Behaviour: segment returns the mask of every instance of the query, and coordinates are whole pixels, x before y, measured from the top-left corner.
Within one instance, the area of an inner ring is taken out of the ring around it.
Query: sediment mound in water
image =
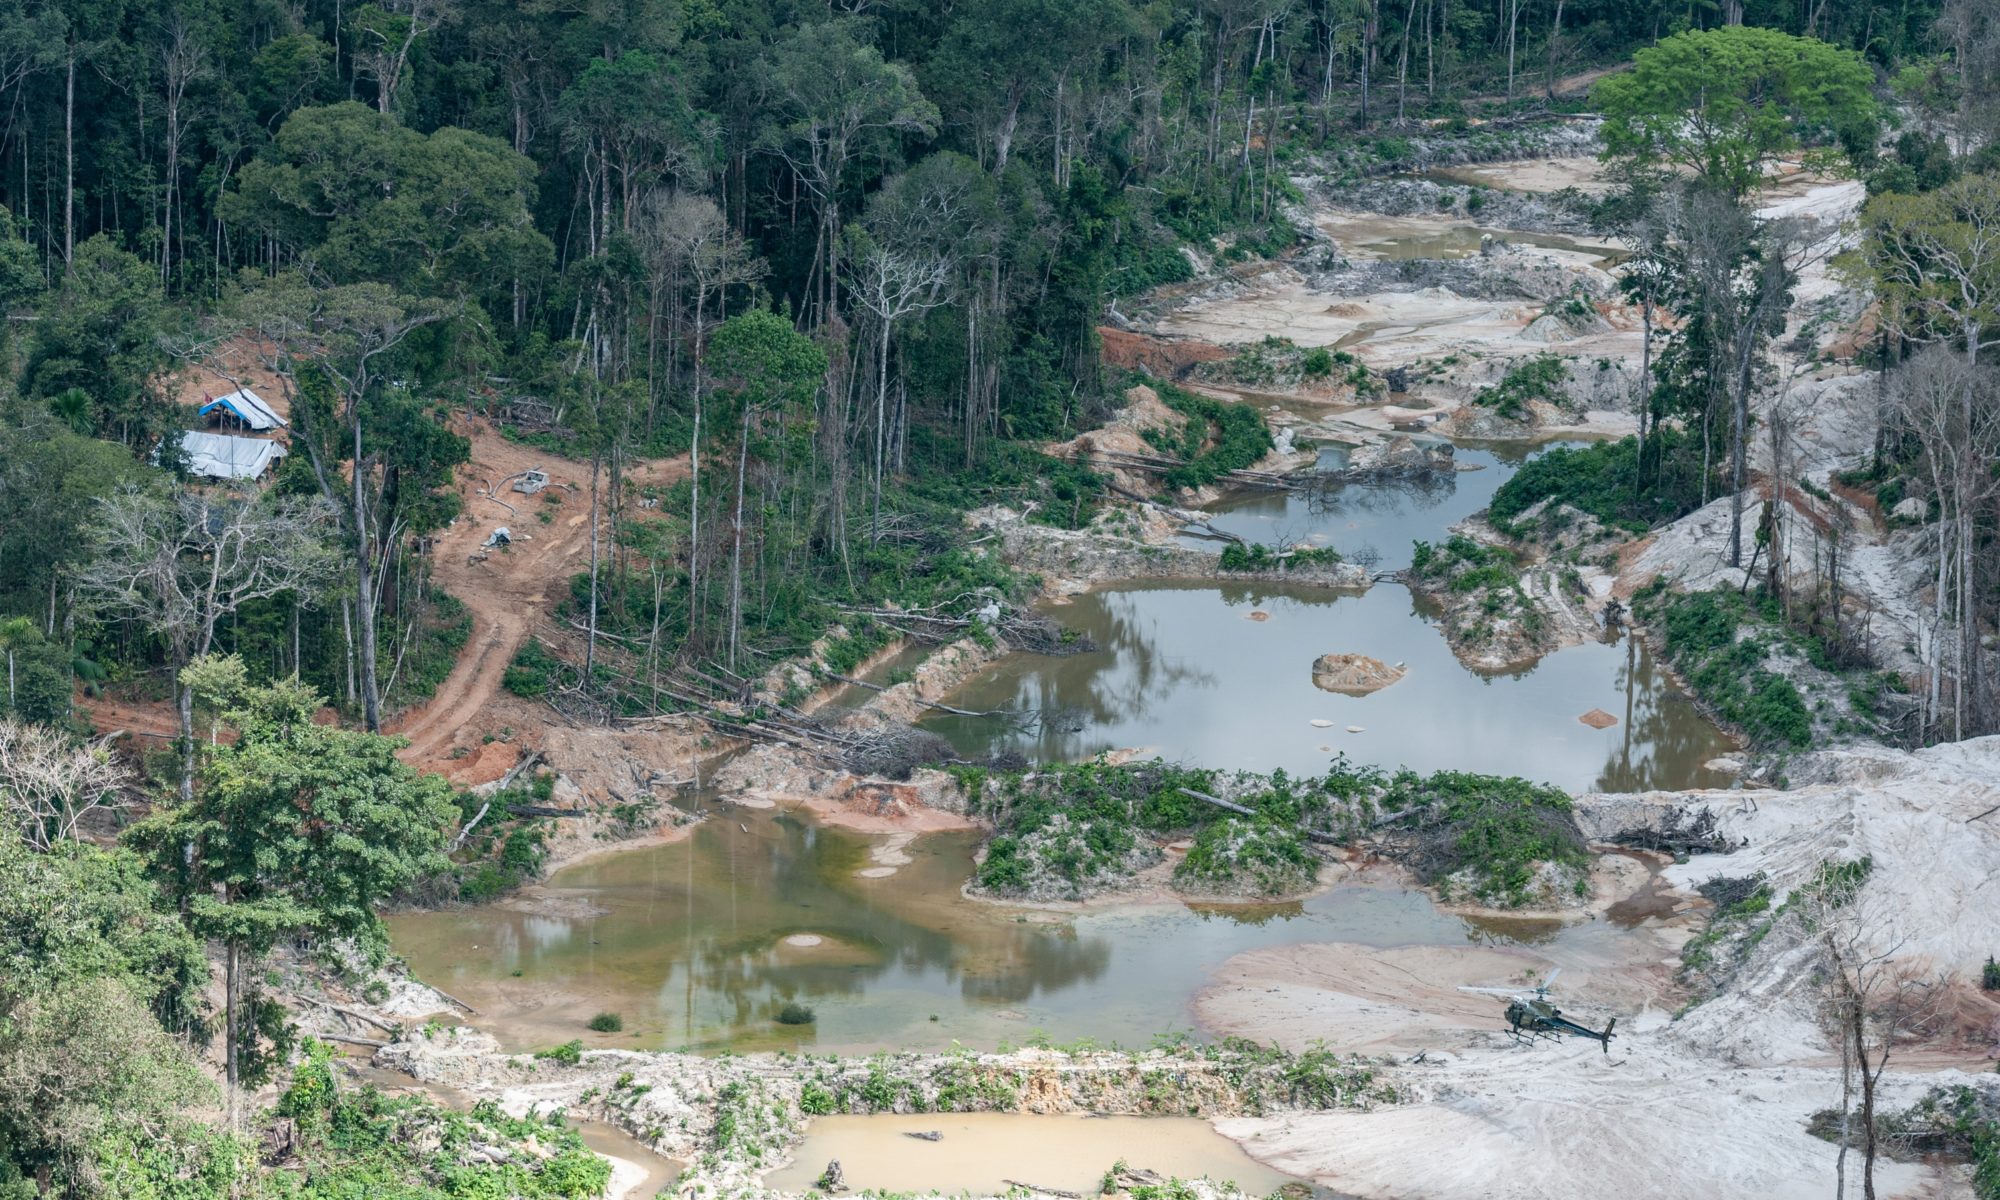
[[[1365,655],[1329,653],[1321,656],[1313,663],[1313,683],[1323,690],[1351,695],[1367,695],[1392,685],[1402,679],[1407,672],[1401,665],[1390,665]]]

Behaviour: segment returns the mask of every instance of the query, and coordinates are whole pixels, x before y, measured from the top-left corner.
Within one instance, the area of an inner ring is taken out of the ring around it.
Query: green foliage
[[[1688,438],[1674,431],[1661,428],[1649,438],[1643,462],[1637,438],[1572,447],[1555,447],[1525,462],[1496,492],[1488,510],[1496,525],[1504,526],[1541,501],[1572,507],[1593,516],[1608,527],[1639,534],[1694,510],[1700,503],[1700,480],[1676,465],[1693,457],[1684,452]]]
[[[1758,745],[1799,749],[1811,744],[1812,719],[1795,684],[1765,667],[1767,643],[1753,632],[1754,618],[1748,601],[1734,590],[1723,590],[1682,594],[1662,591],[1640,598],[1634,609],[1658,631],[1667,659],[1698,696],[1721,719],[1741,729]]]
[[[621,1014],[613,1012],[600,1012],[593,1016],[587,1024],[587,1028],[594,1032],[606,1033],[619,1032],[623,1030],[624,1024]]]
[[[1562,357],[1552,352],[1544,352],[1515,364],[1498,383],[1479,392],[1475,398],[1477,405],[1494,409],[1500,416],[1513,420],[1525,419],[1529,414],[1529,403],[1536,400],[1560,404],[1565,398],[1564,387],[1571,378],[1569,365]]]
[[[216,1101],[186,1038],[204,1035],[202,994],[209,976],[202,944],[175,918],[130,852],[63,843],[44,855],[31,851],[11,828],[0,828],[0,1195],[6,1195],[6,1179],[45,1173],[56,1188],[88,1195],[92,1179],[111,1169],[135,1184],[166,1156],[184,1156],[226,1176],[235,1169],[236,1149],[207,1135],[180,1114]],[[143,1162],[127,1157],[137,1147],[150,1147]]]
[[[584,1047],[581,1040],[573,1040],[554,1046],[535,1051],[532,1056],[539,1060],[551,1061],[563,1066],[575,1066],[581,1064]]]
[[[221,199],[224,219],[255,236],[266,237],[295,254],[309,253],[339,283],[378,282],[423,295],[449,295],[468,289],[483,295],[517,279],[536,280],[553,266],[554,247],[527,217],[535,165],[497,138],[446,125],[427,135],[363,104],[348,101],[293,112],[278,129],[269,151],[241,167],[235,187]]]
[[[1166,384],[1157,384],[1156,388],[1163,402],[1187,418],[1179,444],[1174,449],[1184,464],[1165,473],[1163,483],[1168,489],[1199,488],[1234,470],[1244,469],[1264,457],[1273,448],[1272,436],[1260,413],[1247,405],[1227,403]]]
[[[1678,33],[1634,54],[1633,69],[1600,79],[1592,97],[1606,117],[1602,132],[1606,157],[1687,170],[1712,186],[1739,197],[1757,185],[1767,161],[1802,148],[1836,148],[1861,158],[1872,154],[1879,117],[1874,95],[1874,74],[1858,54],[1817,41],[1750,25]]]
[[[1486,903],[1519,904],[1528,899],[1536,868],[1547,863],[1574,873],[1587,870],[1591,856],[1573,818],[1570,798],[1559,789],[1516,778],[1443,771],[1425,777],[1406,770],[1391,778],[1378,807],[1422,817],[1421,851],[1406,858],[1422,880],[1450,891],[1461,876],[1470,895]]]
[[[1227,817],[1204,828],[1174,871],[1174,880],[1185,888],[1218,892],[1239,891],[1252,895],[1273,896],[1295,893],[1313,884],[1320,861],[1297,831],[1265,819]]]
[[[779,1009],[774,1018],[779,1024],[795,1026],[813,1024],[817,1018],[813,1008],[797,1002],[787,1002]]]
[[[602,1195],[610,1179],[610,1162],[590,1151],[573,1128],[532,1118],[508,1118],[492,1101],[477,1103],[469,1113],[455,1113],[423,1098],[386,1096],[371,1086],[357,1091],[339,1087],[330,1068],[331,1050],[314,1042],[277,1107],[277,1114],[290,1120],[297,1132],[296,1164],[271,1181],[277,1195],[288,1200],[359,1200],[364,1197],[448,1198],[470,1200],[591,1200]],[[504,1162],[467,1153],[477,1144],[505,1150]]]
[[[192,803],[164,810],[131,831],[130,839],[148,853],[202,932],[261,954],[283,936],[308,929],[328,937],[351,937],[378,949],[386,940],[375,906],[419,878],[443,869],[442,841],[457,812],[448,784],[435,775],[421,775],[395,758],[398,740],[314,723],[323,701],[308,688],[281,683],[248,691],[228,716],[240,735],[235,744],[212,747]]]
[[[1280,771],[1268,777],[1229,777],[1217,771],[1185,768],[1163,762],[1048,764],[1029,771],[956,770],[974,811],[992,820],[995,832],[977,872],[977,885],[998,895],[1016,895],[1048,885],[1077,894],[1107,885],[1124,876],[1128,857],[1145,850],[1139,836],[1163,837],[1203,831],[1226,817],[1226,812],[1185,792],[1230,793],[1272,827],[1238,839],[1251,870],[1297,864],[1275,829],[1314,821],[1323,829],[1342,819],[1380,783],[1380,773],[1336,758],[1324,776],[1297,780]],[[1231,855],[1218,840],[1197,858],[1197,871],[1220,867]]]
[[[1220,570],[1228,572],[1248,572],[1281,571],[1307,566],[1336,565],[1343,561],[1341,555],[1331,547],[1295,547],[1279,550],[1260,543],[1243,544],[1231,543],[1222,550],[1218,564]]]
[[[520,648],[503,674],[502,686],[514,695],[529,699],[541,698],[547,694],[563,663],[545,648],[540,641],[530,637]]]

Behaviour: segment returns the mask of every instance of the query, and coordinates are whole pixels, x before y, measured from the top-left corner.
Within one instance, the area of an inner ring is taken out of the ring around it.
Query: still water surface
[[[1142,1047],[1156,1034],[1190,1029],[1189,1001],[1223,959],[1250,948],[1310,941],[1349,941],[1382,946],[1526,940],[1583,953],[1617,931],[1604,921],[1565,929],[1529,921],[1486,926],[1440,912],[1419,892],[1360,885],[1340,886],[1297,903],[1246,906],[1160,905],[1083,912],[1050,920],[967,899],[958,890],[972,869],[974,834],[930,834],[909,847],[915,861],[887,879],[861,879],[871,839],[780,814],[724,809],[682,842],[589,861],[556,873],[541,891],[569,904],[587,900],[594,916],[531,911],[526,903],[391,917],[393,942],[419,976],[478,1008],[480,1024],[516,1050],[583,1038],[586,1045],[639,1048],[860,1050],[1022,1044],[1036,1033]],[[627,1028],[620,1034],[591,1034],[584,1025],[598,1011],[620,1012]],[[773,1018],[791,1000],[814,1008],[815,1024],[787,1027]],[[816,946],[793,945],[795,934],[820,938]]]
[[[839,1160],[849,1189],[887,1193],[1002,1195],[1017,1184],[1094,1195],[1106,1173],[1121,1160],[1182,1179],[1204,1178],[1236,1184],[1246,1196],[1265,1196],[1296,1180],[1255,1161],[1202,1119],[1185,1118],[977,1113],[821,1117],[812,1121],[792,1163],[764,1177],[767,1188],[802,1193],[812,1189],[830,1160]],[[935,1142],[908,1136],[915,1133],[940,1134]]]

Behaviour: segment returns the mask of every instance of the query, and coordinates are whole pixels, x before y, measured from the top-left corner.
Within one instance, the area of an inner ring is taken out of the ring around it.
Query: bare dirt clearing
[[[510,441],[488,422],[474,418],[463,431],[471,439],[471,460],[457,472],[457,489],[463,503],[462,515],[434,539],[433,580],[464,604],[472,617],[472,631],[451,672],[429,701],[395,716],[389,730],[411,740],[401,757],[408,763],[456,778],[485,735],[501,729],[492,712],[507,665],[539,624],[547,622],[575,573],[588,567],[590,539],[589,466],[556,458],[544,450]],[[672,460],[627,473],[628,484],[668,483],[686,473],[684,462]],[[549,486],[540,496],[516,493],[503,481],[534,467],[549,475]],[[496,528],[510,529],[512,545],[483,552],[481,547]],[[548,720],[548,712],[535,705],[539,719]],[[552,514],[545,525],[538,514]]]

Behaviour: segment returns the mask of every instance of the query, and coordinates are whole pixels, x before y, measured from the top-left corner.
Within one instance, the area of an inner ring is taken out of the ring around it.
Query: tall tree
[[[450,469],[468,456],[465,441],[432,420],[412,420],[410,396],[387,394],[404,343],[417,331],[451,316],[452,307],[403,294],[377,282],[334,286],[315,283],[300,270],[252,281],[235,300],[232,326],[250,329],[262,363],[280,383],[292,413],[295,447],[303,446],[319,493],[335,508],[353,547],[353,624],[358,628],[361,695],[365,725],[372,732],[382,728],[376,625],[384,564],[413,517],[403,506],[402,462],[415,466],[408,497],[413,500],[449,478]],[[436,509],[420,516],[439,524],[451,514]]]
[[[256,1036],[243,1022],[249,968],[283,937],[309,932],[327,939],[351,939],[373,955],[386,951],[386,935],[375,907],[422,876],[444,869],[443,840],[457,812],[449,786],[439,776],[419,774],[394,758],[403,741],[313,723],[323,699],[299,682],[284,682],[210,700],[227,705],[238,739],[211,749],[195,795],[135,827],[131,834],[199,932],[223,945],[225,953],[225,1076],[233,1116],[247,1038]]]
[[[782,316],[760,309],[730,318],[717,329],[709,350],[709,366],[718,388],[740,407],[740,425],[731,540],[730,584],[728,598],[730,627],[728,660],[732,670],[737,663],[742,642],[743,562],[745,539],[745,486],[753,436],[764,415],[808,408],[828,368],[825,352],[810,339],[798,333]]]
[[[880,51],[865,41],[856,20],[844,19],[799,28],[774,47],[763,75],[772,102],[773,122],[764,143],[788,163],[819,209],[809,311],[816,325],[831,316],[839,279],[843,192],[854,169],[887,161],[900,135],[933,135],[940,123],[937,108],[922,95],[908,67],[885,61]]]
[[[1605,116],[1602,132],[1604,156],[1684,171],[1733,197],[1742,197],[1760,184],[1767,165],[1780,155],[1808,150],[1827,156],[1872,154],[1878,122],[1873,73],[1858,54],[1770,29],[1738,26],[1677,34],[1637,53],[1631,70],[1600,79],[1592,97]]]

